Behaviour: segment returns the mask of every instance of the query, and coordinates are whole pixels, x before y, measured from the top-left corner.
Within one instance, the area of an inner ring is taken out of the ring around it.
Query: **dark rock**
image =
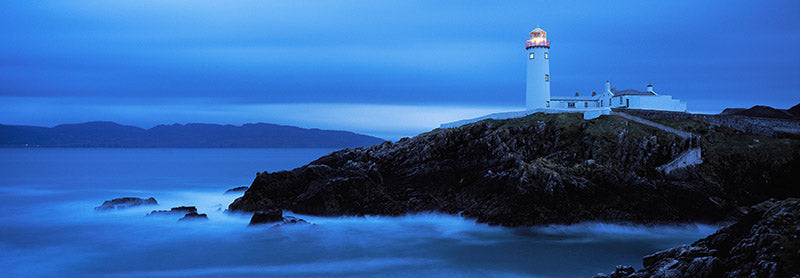
[[[95,208],[95,210],[103,210],[124,209],[144,205],[158,205],[157,201],[152,197],[145,199],[134,197],[124,197],[122,198],[118,198],[111,200],[104,201],[101,205]]]
[[[792,165],[800,160],[798,141],[766,142],[758,146],[770,146],[788,158],[767,157],[755,151],[734,157],[742,147],[738,144],[727,144],[730,136],[725,130],[707,127],[708,137],[718,141],[701,141],[704,154],[715,154],[698,167],[697,174],[687,173],[686,180],[672,180],[655,170],[688,148],[689,143],[676,135],[614,116],[604,116],[586,121],[578,114],[538,114],[507,120],[487,120],[457,128],[439,129],[394,143],[388,142],[374,146],[336,151],[295,170],[259,174],[245,194],[228,206],[230,211],[259,212],[277,209],[312,215],[397,215],[425,211],[457,214],[482,222],[510,226],[524,226],[546,224],[565,224],[586,221],[653,223],[658,222],[725,221],[738,214],[737,206],[748,206],[771,197],[798,195],[793,179],[800,171],[792,171]],[[775,188],[785,188],[779,194]]]
[[[191,212],[186,214],[181,218],[177,221],[189,221],[204,220],[208,220],[208,218],[206,214],[199,214],[196,212]]]
[[[636,271],[635,270],[632,266],[628,266],[618,265],[615,271],[609,274],[603,274],[601,273],[594,276],[594,278],[625,278],[634,273]]]
[[[241,187],[237,187],[229,189],[226,192],[225,190],[225,194],[237,193],[244,192],[250,187],[247,186],[239,186]]]
[[[715,233],[688,246],[682,246],[657,252],[643,259],[643,268],[636,272],[626,272],[622,275],[613,276],[617,271],[609,275],[599,275],[595,277],[612,277],[616,278],[627,277],[793,277],[800,277],[800,223],[800,199],[788,199],[783,201],[770,200],[752,207],[750,211],[737,222],[720,230]]]
[[[283,219],[281,223],[276,224],[271,228],[276,228],[287,225],[302,224],[311,224],[306,221],[292,216],[288,216]]]
[[[196,207],[192,206],[181,206],[179,207],[174,207],[169,210],[154,210],[148,214],[146,215],[149,216],[163,216],[180,215],[184,215],[188,213],[192,213],[192,212],[196,213],[197,211]]]
[[[270,210],[259,212],[254,213],[252,217],[249,225],[254,225],[271,223],[283,221],[282,209],[277,209]]]

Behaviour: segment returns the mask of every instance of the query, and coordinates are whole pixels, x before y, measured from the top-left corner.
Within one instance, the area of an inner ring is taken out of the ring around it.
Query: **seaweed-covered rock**
[[[106,210],[124,209],[144,205],[156,205],[158,204],[155,198],[151,197],[146,199],[135,197],[125,197],[121,198],[117,198],[110,200],[105,201],[99,206],[94,209],[99,211]]]
[[[713,234],[690,245],[664,250],[645,257],[643,261],[643,268],[636,272],[628,271],[621,274],[616,271],[612,274],[595,276],[606,278],[676,277],[800,277],[800,199],[788,199],[781,201],[770,200],[752,207],[748,213],[737,222],[720,230]]]

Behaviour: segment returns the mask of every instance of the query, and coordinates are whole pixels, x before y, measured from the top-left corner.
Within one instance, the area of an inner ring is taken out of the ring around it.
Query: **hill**
[[[241,126],[210,124],[185,124],[161,125],[148,129],[118,124],[113,122],[87,122],[87,123],[59,125],[51,128],[32,126],[0,125],[0,147],[179,147],[215,148],[236,147],[263,147],[286,148],[314,147],[338,148],[367,146],[382,143],[383,139],[344,131],[310,129],[265,123],[247,124]]]
[[[297,169],[272,173],[259,173],[246,193],[229,206],[230,211],[251,212],[284,209],[304,214],[323,215],[397,215],[427,211],[457,214],[482,222],[507,226],[522,226],[546,224],[566,224],[584,221],[651,223],[666,222],[712,222],[728,220],[737,215],[739,207],[752,205],[772,197],[779,198],[797,196],[800,159],[800,140],[747,134],[722,126],[686,120],[701,139],[690,142],[670,133],[617,116],[606,115],[590,120],[583,120],[580,114],[537,114],[506,120],[486,120],[456,128],[438,129],[396,142],[334,152]],[[654,169],[669,162],[693,144],[702,148],[704,162],[682,177],[666,176]]]
[[[719,114],[726,115],[738,115],[745,116],[766,118],[783,119],[800,119],[800,103],[791,108],[786,110],[778,109],[767,106],[754,106],[748,109],[742,108],[727,108]]]

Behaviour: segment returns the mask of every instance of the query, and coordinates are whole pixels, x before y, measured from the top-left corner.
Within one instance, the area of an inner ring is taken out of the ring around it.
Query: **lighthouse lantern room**
[[[526,109],[548,108],[550,105],[550,85],[549,62],[549,53],[550,43],[547,39],[545,31],[539,27],[530,32],[530,39],[526,41],[526,49],[528,62],[527,67],[526,107]]]

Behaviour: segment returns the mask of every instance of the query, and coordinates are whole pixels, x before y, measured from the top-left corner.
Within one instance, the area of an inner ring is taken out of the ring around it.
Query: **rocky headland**
[[[674,119],[663,123],[699,136],[689,140],[668,132],[616,116],[604,116],[591,120],[583,120],[579,114],[534,114],[526,117],[504,120],[486,120],[456,128],[438,129],[414,137],[367,147],[344,149],[322,157],[305,166],[289,171],[258,173],[249,189],[229,206],[229,211],[254,213],[278,209],[313,215],[397,215],[427,211],[456,214],[490,224],[509,226],[524,226],[546,224],[566,224],[587,221],[642,223],[703,222],[730,221],[741,215],[745,208],[768,199],[792,197],[798,195],[797,181],[800,175],[800,140],[745,133],[725,126],[713,125],[696,118]],[[687,168],[680,176],[667,176],[656,170],[693,146],[701,148],[704,163]]]
[[[643,258],[643,268],[636,272],[632,266],[618,266],[616,270],[610,274],[599,274],[594,278],[631,278],[656,277],[800,277],[800,199],[787,199],[782,201],[769,200],[752,207],[747,214],[740,218],[736,223],[721,229],[715,233],[690,245],[664,250]]]

